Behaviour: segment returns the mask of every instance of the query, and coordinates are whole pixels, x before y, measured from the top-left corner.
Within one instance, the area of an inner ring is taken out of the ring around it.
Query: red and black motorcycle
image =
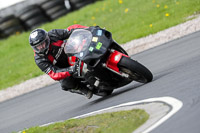
[[[100,96],[104,96],[112,94],[113,90],[128,84],[134,80],[138,82],[145,83],[152,81],[153,76],[151,72],[144,66],[136,61],[130,58],[125,50],[112,39],[112,34],[108,31],[97,26],[96,27],[92,27],[85,29],[78,29],[73,32],[70,36],[65,46],[65,53],[73,59],[73,64],[77,64],[78,68],[79,68],[77,73],[76,78],[79,78],[82,83],[87,85],[87,87],[91,89],[93,93]]]

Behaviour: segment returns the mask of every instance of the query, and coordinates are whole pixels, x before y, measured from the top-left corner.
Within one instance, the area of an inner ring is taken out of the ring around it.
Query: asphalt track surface
[[[200,133],[200,118],[199,120],[200,112],[200,32],[197,32],[190,35],[148,50],[131,57],[136,60],[137,60],[151,70],[154,76],[154,80],[147,84],[142,84],[134,82],[124,87],[118,89],[114,91],[113,95],[105,98],[94,96],[91,100],[87,100],[85,97],[65,92],[61,90],[59,84],[55,84],[29,93],[4,102],[0,103],[0,133],[8,133],[14,131],[19,131],[29,127],[45,124],[51,122],[63,120],[90,112],[124,103],[141,100],[149,98],[168,96],[176,98],[183,102],[183,107],[174,115],[158,127],[150,132],[155,133]]]

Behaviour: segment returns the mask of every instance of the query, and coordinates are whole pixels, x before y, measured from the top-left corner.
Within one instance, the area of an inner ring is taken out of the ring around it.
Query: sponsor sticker
[[[91,52],[95,49],[92,47],[90,47],[89,50]]]
[[[100,42],[98,42],[96,46],[96,49],[99,50],[100,50],[101,46],[102,48],[102,43]]]
[[[102,36],[102,30],[97,30],[97,36]]]
[[[80,55],[81,58],[83,56],[83,52],[81,52]]]
[[[98,41],[98,37],[93,37],[92,40],[93,42],[97,42]]]
[[[38,31],[33,31],[35,32],[31,33],[30,37],[34,39],[35,38],[38,36]]]

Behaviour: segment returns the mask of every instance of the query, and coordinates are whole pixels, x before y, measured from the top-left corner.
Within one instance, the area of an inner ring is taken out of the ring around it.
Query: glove
[[[79,68],[79,62],[76,62],[74,65],[69,67],[69,73],[75,78],[79,77],[78,76]]]

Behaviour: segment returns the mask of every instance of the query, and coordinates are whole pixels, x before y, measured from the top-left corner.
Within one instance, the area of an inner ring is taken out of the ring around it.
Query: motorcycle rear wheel
[[[144,66],[138,62],[134,60],[130,59],[132,58],[125,57],[123,56],[118,64],[119,69],[120,71],[129,75],[129,79],[134,80],[141,83],[147,83],[151,81],[152,81],[153,77],[152,73]]]

